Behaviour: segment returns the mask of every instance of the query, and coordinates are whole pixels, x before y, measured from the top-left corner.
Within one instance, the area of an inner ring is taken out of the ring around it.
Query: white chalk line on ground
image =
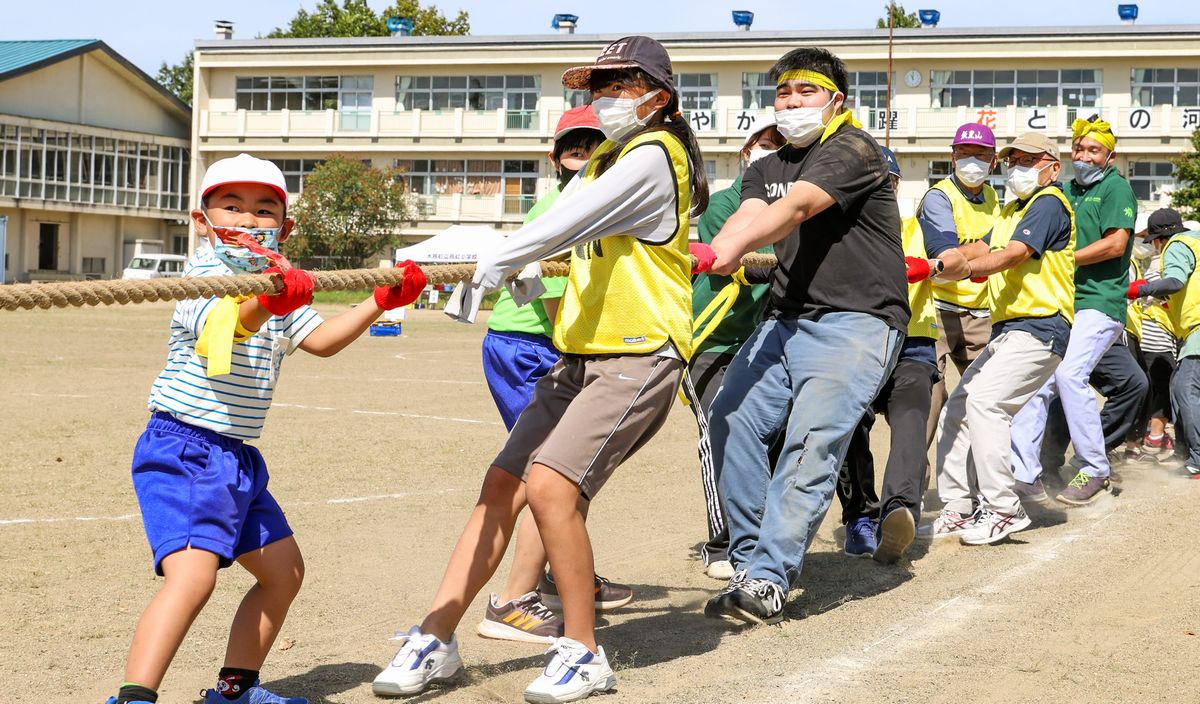
[[[476,490],[472,489],[444,489],[438,490],[405,492],[360,496],[331,498],[327,499],[289,502],[288,507],[296,507],[330,505],[335,506],[379,501],[404,499],[414,497],[424,497],[437,496]],[[136,513],[114,516],[92,516],[0,519],[0,527],[39,524],[49,524],[83,522],[119,522],[137,519],[142,514]]]
[[[387,377],[364,378],[357,376],[314,375],[298,375],[288,378],[297,378],[326,381],[333,380],[351,380],[377,382],[416,383],[429,383],[463,385],[482,385],[483,381],[425,378]]]
[[[418,414],[390,411],[375,411],[356,409],[351,409],[345,412],[355,414],[377,416],[391,416],[407,418],[436,420],[481,425],[503,425],[498,421],[490,421],[423,414]],[[272,406],[276,407],[336,412],[340,409],[321,406],[310,406],[302,404],[296,404],[275,402]]]
[[[838,655],[804,669],[803,675],[790,678],[780,683],[780,687],[793,691],[818,682],[826,685],[836,682],[849,684],[858,672],[871,671],[881,662],[901,657],[906,653],[921,649],[950,630],[960,628],[965,620],[988,605],[984,597],[1011,591],[1010,585],[1058,558],[1060,548],[1077,541],[1100,537],[1096,528],[1115,514],[1115,508],[1103,516],[1073,530],[1054,542],[1021,551],[1028,559],[990,579],[988,583],[942,602],[931,609],[907,618],[892,626],[886,634],[865,646],[852,646]],[[900,636],[905,638],[882,651],[876,648]],[[833,693],[827,687],[816,695],[821,698],[830,697]]]

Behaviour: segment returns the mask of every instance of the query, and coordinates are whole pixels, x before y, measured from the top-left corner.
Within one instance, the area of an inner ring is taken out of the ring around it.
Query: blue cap
[[[888,166],[889,173],[897,177],[901,177],[901,173],[897,158],[892,150],[886,147],[881,147],[881,149]]]

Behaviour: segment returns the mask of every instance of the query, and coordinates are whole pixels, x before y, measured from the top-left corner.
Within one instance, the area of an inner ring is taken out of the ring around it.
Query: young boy
[[[304,563],[284,514],[267,489],[268,473],[260,452],[245,442],[259,437],[283,357],[298,348],[318,356],[332,356],[362,334],[383,311],[410,303],[425,285],[425,276],[416,265],[404,261],[405,280],[394,288],[380,288],[362,304],[326,322],[310,307],[313,289],[312,274],[293,268],[275,252],[293,231],[294,221],[286,215],[287,197],[283,174],[273,163],[244,154],[213,163],[202,181],[199,208],[190,212],[194,227],[206,240],[186,265],[185,276],[199,277],[262,272],[270,262],[283,270],[284,291],[243,300],[211,298],[178,302],[172,320],[167,364],[153,384],[148,406],[152,416],[134,451],[132,475],[157,573],[166,580],[144,612],[135,631],[120,692],[107,704],[154,703],[164,674],[190,626],[212,593],[218,570],[237,561],[258,580],[244,597],[232,623],[225,659],[214,688],[204,692],[205,704],[307,704],[304,698],[281,698],[259,686],[259,670],[303,581]]]

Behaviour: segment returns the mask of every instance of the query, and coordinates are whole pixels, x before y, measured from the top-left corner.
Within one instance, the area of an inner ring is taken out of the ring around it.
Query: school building
[[[188,206],[191,114],[189,107],[100,40],[0,41],[0,250],[4,252],[3,282],[46,281],[116,277],[138,249],[187,252],[188,238],[185,210]]]
[[[196,42],[192,181],[211,161],[245,151],[277,161],[295,194],[303,189],[305,175],[332,152],[400,170],[415,204],[402,231],[407,239],[437,233],[452,223],[481,223],[512,229],[553,182],[547,155],[556,121],[565,109],[586,103],[588,94],[563,89],[559,80],[564,68],[592,62],[602,47],[619,37],[550,32],[526,36],[413,37],[251,40],[221,39]],[[888,35],[886,30],[806,31],[735,30],[713,33],[655,35],[670,51],[686,116],[698,133],[714,189],[728,185],[739,173],[738,152],[751,119],[772,109],[774,88],[765,73],[784,52],[800,46],[823,46],[844,59],[850,72],[850,99],[866,129],[897,152],[904,172],[901,209],[910,210],[929,184],[950,173],[949,142],[957,125],[971,120],[987,123],[1003,141],[1027,130],[1040,130],[1060,142],[1069,178],[1070,121],[1097,113],[1112,123],[1119,138],[1117,165],[1130,179],[1145,209],[1156,208],[1173,186],[1170,158],[1188,148],[1190,133],[1200,125],[1200,26],[1120,25],[1109,27],[930,28],[895,30],[891,76],[892,106],[888,111]]]

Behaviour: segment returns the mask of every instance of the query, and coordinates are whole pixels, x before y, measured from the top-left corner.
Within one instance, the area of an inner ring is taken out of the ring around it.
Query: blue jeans
[[[1180,360],[1170,385],[1172,403],[1175,417],[1177,454],[1181,454],[1181,449],[1186,451],[1186,462],[1189,467],[1200,468],[1200,357],[1190,356]]]
[[[731,362],[710,411],[713,457],[730,533],[730,558],[737,570],[745,570],[749,579],[764,578],[787,590],[801,571],[804,553],[831,503],[839,467],[845,457],[852,433],[894,367],[902,335],[868,313],[829,313],[817,320],[768,320],[761,324]],[[768,450],[782,432],[781,455],[773,468],[768,461]]]

